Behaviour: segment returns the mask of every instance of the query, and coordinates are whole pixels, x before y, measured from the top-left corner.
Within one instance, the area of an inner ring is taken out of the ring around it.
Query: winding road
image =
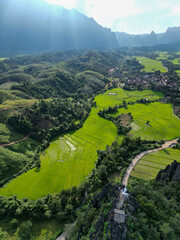
[[[178,139],[179,138],[169,141],[165,142],[160,148],[153,149],[145,151],[137,155],[132,161],[132,162],[127,169],[123,179],[122,181],[122,185],[126,187],[127,187],[128,181],[131,174],[133,170],[133,169],[142,157],[146,155],[147,154],[161,150],[168,148],[172,147],[170,146],[177,143]]]

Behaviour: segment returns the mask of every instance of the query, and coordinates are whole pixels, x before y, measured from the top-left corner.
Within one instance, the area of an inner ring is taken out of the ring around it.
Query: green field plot
[[[78,186],[85,177],[91,172],[95,165],[97,158],[97,149],[104,150],[107,145],[111,145],[117,136],[117,128],[112,122],[99,117],[97,114],[100,109],[119,104],[126,98],[130,101],[136,101],[137,99],[146,98],[157,99],[163,96],[162,95],[151,91],[133,92],[124,91],[121,89],[112,89],[112,90],[98,96],[95,99],[98,107],[93,107],[89,116],[85,122],[82,128],[72,133],[61,136],[52,142],[49,147],[41,155],[41,167],[40,171],[30,170],[12,181],[3,188],[0,189],[0,195],[10,196],[15,194],[19,198],[25,198],[36,199],[44,196],[48,194],[60,192],[63,189],[69,188],[73,186]],[[141,136],[146,132],[145,139],[161,139],[162,137],[171,139],[178,135],[179,120],[172,115],[172,105],[156,103],[147,105],[139,104],[133,105],[129,105],[127,109],[119,109],[123,112],[131,112],[135,120],[134,123],[136,127],[132,131],[134,136]],[[146,126],[146,121],[149,120],[152,125],[153,130],[149,130],[150,127]],[[167,131],[164,136],[161,131],[165,131],[163,127],[168,127],[173,129]],[[157,117],[156,124],[153,123],[153,119]],[[109,92],[116,93],[116,95],[109,95]],[[140,116],[134,115],[137,110]],[[122,141],[122,136],[120,136],[118,141]],[[161,128],[158,126],[164,124]],[[142,134],[140,130],[144,131]],[[167,120],[161,120],[165,118]]]
[[[163,97],[162,93],[158,92],[154,92],[150,90],[138,91],[126,91],[120,88],[116,88],[116,89],[109,90],[107,91],[103,94],[99,94],[96,98],[95,100],[98,106],[102,108],[105,108],[112,107],[119,104],[124,100],[127,102],[129,101],[136,102],[136,100],[141,99],[145,99],[147,98],[152,101]]]
[[[0,103],[0,110],[2,109],[13,108],[22,106],[26,105],[30,105],[35,104],[33,103],[40,101],[37,99],[21,99],[19,100],[8,100],[4,101],[1,105]]]
[[[156,140],[166,140],[173,139],[180,136],[180,119],[176,117],[173,113],[173,110],[171,104],[164,104],[157,102],[153,103],[147,104],[142,104],[128,105],[126,109],[124,108],[119,109],[118,113],[115,115],[118,115],[124,113],[131,113],[133,117],[133,121],[131,124],[132,129],[129,133],[133,135],[133,137],[141,137],[142,139],[149,140],[153,139]],[[149,120],[149,124],[145,124],[148,122]]]
[[[159,70],[159,71],[163,73],[168,71],[166,69],[162,64],[161,61],[154,60],[149,58],[143,57],[136,57],[136,58],[144,67],[145,68],[141,70],[143,71],[150,72],[154,72]]]
[[[160,56],[155,59],[157,60],[165,60],[169,57],[171,56],[166,52],[158,52],[156,53]]]
[[[180,63],[180,58],[176,58],[173,60],[171,60],[172,63],[176,65],[179,65]]]
[[[33,169],[17,178],[1,190],[0,194],[9,196],[12,194],[16,194],[20,198],[27,197],[33,199],[41,197],[49,193],[54,193],[79,184],[91,171],[94,167],[97,159],[97,149],[105,149],[106,145],[112,143],[115,139],[117,134],[117,130],[114,124],[111,122],[101,118],[97,114],[97,109],[93,108],[91,114],[81,129],[75,132],[63,136],[51,143],[50,147],[41,155],[41,168],[40,172],[37,172]]]
[[[165,150],[164,150],[149,154],[144,156],[139,162],[134,169],[132,173],[132,176],[146,180],[154,179],[157,175],[160,169],[165,169],[165,167],[169,164],[170,164],[175,160],[179,162],[180,162],[180,150],[176,149],[167,149]]]
[[[176,70],[176,72],[179,76],[180,74],[180,70]]]

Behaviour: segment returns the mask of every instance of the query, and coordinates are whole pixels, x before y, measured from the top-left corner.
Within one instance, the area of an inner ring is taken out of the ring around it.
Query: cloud
[[[97,0],[86,0],[85,7],[85,12],[88,16],[92,17],[100,24],[104,26],[110,27],[119,19],[124,19],[122,18],[133,16],[138,14],[142,12],[142,9],[135,4],[135,0]]]
[[[171,16],[180,16],[180,5],[175,5],[177,6],[173,6],[170,13]]]
[[[78,2],[78,0],[43,0],[50,4],[53,4],[60,5],[68,9],[71,9],[77,6]]]
[[[164,32],[168,27],[173,26],[176,22],[176,26],[180,25],[180,7],[179,0],[153,0],[149,1],[143,0],[43,0],[49,3],[54,3],[63,5],[66,8],[74,8],[81,12],[89,17],[93,17],[98,23],[105,27],[109,27],[114,31],[123,31],[131,33],[138,33],[149,32],[153,30],[157,32]]]

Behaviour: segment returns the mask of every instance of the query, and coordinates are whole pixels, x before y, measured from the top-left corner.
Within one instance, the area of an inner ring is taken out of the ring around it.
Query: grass
[[[161,61],[155,60],[149,58],[143,57],[136,57],[139,62],[144,66],[144,67],[145,68],[140,71],[153,72],[158,71],[158,70],[163,73],[168,71],[166,69],[162,64]]]
[[[35,104],[33,103],[40,101],[37,99],[20,99],[18,100],[8,100],[4,101],[1,105],[0,103],[0,110],[3,109],[12,108],[19,107],[23,105],[30,105]]]
[[[16,100],[8,100],[4,101],[1,105],[0,103],[0,112],[2,108],[2,110],[5,110],[9,108],[14,108],[29,105],[33,105],[35,103],[41,101],[38,99],[18,99]],[[48,99],[44,99],[44,101],[51,101],[52,99],[50,98]]]
[[[157,102],[153,103],[147,104],[140,104],[130,105],[126,108],[121,108],[116,115],[118,115],[124,113],[131,113],[133,117],[132,129],[129,133],[133,135],[133,137],[141,137],[142,139],[149,140],[170,140],[176,138],[180,136],[180,119],[175,115],[173,113],[172,105],[170,104],[164,104]],[[147,121],[150,121],[149,125],[146,124]]]
[[[127,103],[128,101],[137,102],[135,101],[142,98],[143,99],[149,98],[147,99],[152,100],[158,99],[163,97],[163,94],[159,92],[154,92],[150,90],[138,91],[126,91],[120,88],[116,88],[116,89],[109,90],[107,91],[103,94],[98,95],[95,100],[97,104],[100,108],[105,108],[112,107],[116,105],[119,105],[124,99]],[[117,95],[109,95],[109,93],[114,93]]]
[[[11,131],[10,130],[5,124],[0,123],[0,143],[7,143],[23,138],[23,135],[15,133]]]
[[[160,56],[155,59],[157,60],[166,60],[170,55],[166,52],[158,52],[156,53]]]
[[[76,185],[79,185],[82,180],[89,174],[94,167],[97,159],[97,149],[105,149],[106,145],[112,143],[115,139],[117,134],[117,130],[114,124],[97,116],[97,109],[93,108],[91,114],[81,129],[73,133],[64,136],[52,142],[50,146],[41,156],[41,168],[40,172],[35,172],[35,169],[31,170],[17,178],[1,190],[0,194],[10,196],[16,194],[20,198],[26,197],[31,199],[35,199],[44,196],[48,193],[52,193],[59,192],[63,189],[69,188]]]
[[[103,107],[107,108],[116,104],[122,103],[125,98],[129,101],[135,101],[139,99],[148,97],[153,99],[162,97],[162,95],[151,91],[133,92],[124,91],[121,89],[112,89],[112,90],[98,96],[95,99],[97,107],[92,108],[91,112],[84,124],[82,128],[72,133],[61,136],[50,144],[49,148],[44,151],[41,155],[41,167],[40,171],[30,170],[12,181],[3,188],[0,189],[0,195],[8,196],[15,195],[19,198],[37,199],[46,195],[59,192],[63,189],[69,188],[73,186],[78,186],[92,170],[94,168],[97,157],[97,150],[99,149],[103,150],[107,145],[111,145],[117,136],[117,128],[112,122],[99,117],[97,114],[99,110]],[[134,130],[135,136],[141,135],[146,134],[146,137],[152,139],[157,138],[161,139],[162,135],[161,130],[165,127],[176,129],[176,133],[171,134],[170,128],[165,136],[170,139],[178,135],[179,120],[172,115],[172,109],[171,105],[164,105],[156,102],[154,105],[143,105],[137,104],[129,107],[136,107],[130,111],[135,115],[134,118],[143,118],[135,120],[135,125],[140,123],[147,129],[141,134],[141,131]],[[157,115],[156,128],[154,128],[154,123],[152,130],[145,125],[147,120],[153,121],[156,115],[152,116],[151,111],[154,115],[158,109],[159,111]],[[108,92],[114,92],[118,95],[109,95]],[[120,109],[123,111],[130,112],[129,109]],[[145,110],[149,117],[144,116]],[[118,141],[122,141],[122,136],[120,136]],[[134,114],[138,110],[139,116]],[[159,126],[165,122],[165,126]],[[166,120],[162,120],[165,116]],[[170,125],[167,124],[170,120]],[[165,109],[162,112],[161,109]],[[150,136],[147,134],[151,133]]]
[[[29,157],[33,157],[34,155],[35,149],[36,149],[38,144],[39,144],[38,142],[30,138],[29,138],[25,140],[15,144],[11,145],[7,147],[5,147],[11,151],[24,154]]]
[[[176,58],[173,60],[171,60],[172,63],[176,65],[179,65],[180,63],[180,58]]]
[[[179,76],[180,74],[180,70],[176,70],[176,72]]]
[[[5,90],[10,90],[12,86],[17,85],[19,84],[15,82],[6,82],[8,83],[4,83],[0,85],[0,89]]]
[[[154,179],[157,175],[160,169],[165,169],[165,167],[169,164],[170,164],[175,160],[179,162],[180,162],[180,150],[176,149],[166,149],[168,150],[164,150],[149,154],[143,157],[136,166],[132,173],[132,176],[135,177],[146,180]]]
[[[11,179],[12,175],[13,175],[18,172],[25,167],[25,165],[32,160],[25,155],[21,153],[13,152],[5,148],[0,147],[0,167],[1,165],[0,172],[0,181],[4,180],[5,179]]]
[[[32,225],[33,223],[32,234],[32,239],[41,240],[56,239],[56,238],[62,230],[62,225],[55,220],[48,220],[32,221],[31,219]],[[16,230],[12,230],[8,217],[7,219],[0,220],[0,225],[4,232],[5,230],[8,234],[7,240],[16,240],[20,238],[18,238],[18,234],[19,226]],[[24,221],[26,221],[25,219]]]

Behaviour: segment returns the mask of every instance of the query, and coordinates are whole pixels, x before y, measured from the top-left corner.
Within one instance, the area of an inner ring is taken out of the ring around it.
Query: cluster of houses
[[[152,88],[153,85],[155,89],[161,87],[165,87],[173,89],[177,89],[177,81],[173,81],[173,78],[170,78],[169,75],[164,73],[160,74],[155,72],[156,73],[141,73],[136,76],[130,75],[126,81],[126,87],[127,87],[132,90],[141,89],[148,89]]]

